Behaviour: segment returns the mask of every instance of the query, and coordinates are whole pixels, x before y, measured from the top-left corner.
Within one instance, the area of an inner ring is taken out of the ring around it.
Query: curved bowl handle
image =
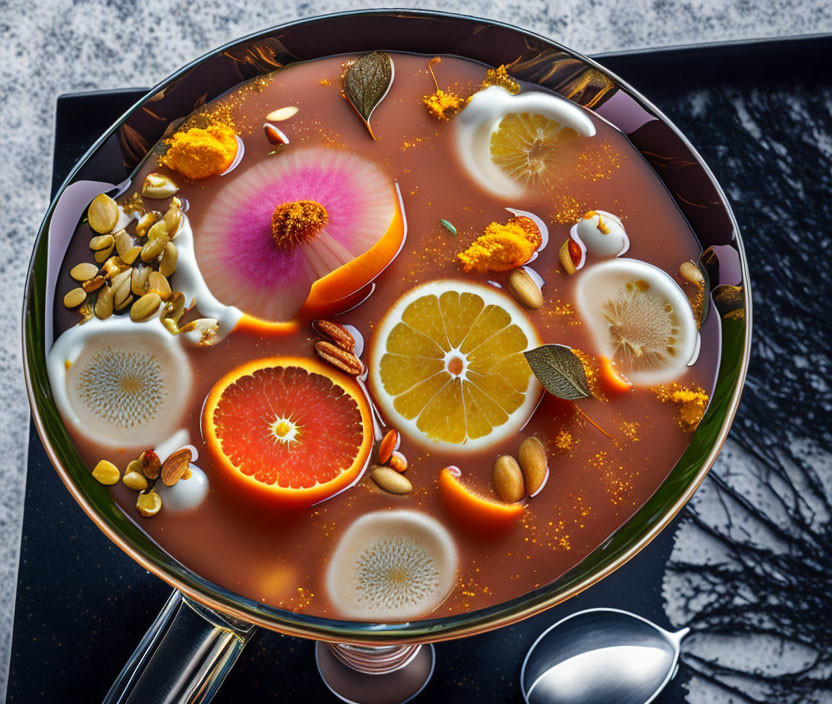
[[[127,662],[104,699],[104,704],[126,704],[169,703],[196,704],[210,701],[233,666],[255,629],[252,624],[237,621],[205,607],[175,590]]]

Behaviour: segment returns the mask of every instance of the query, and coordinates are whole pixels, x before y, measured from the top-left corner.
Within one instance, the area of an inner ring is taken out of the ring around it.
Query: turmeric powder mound
[[[506,65],[501,65],[495,69],[489,69],[486,74],[486,78],[482,81],[482,87],[487,88],[491,86],[499,86],[505,88],[510,94],[517,94],[520,90],[520,84],[508,74]]]
[[[454,116],[465,106],[467,99],[461,97],[451,90],[447,91],[440,89],[433,67],[441,62],[441,57],[434,57],[428,63],[428,70],[434,83],[435,89],[434,93],[423,96],[422,101],[428,112],[431,116],[438,120],[447,121]]]
[[[506,224],[493,222],[487,226],[483,234],[476,239],[467,249],[457,255],[465,272],[475,271],[481,273],[492,271],[508,271],[522,265],[529,260],[542,241],[542,235],[531,219],[524,217],[510,219]]]
[[[452,117],[456,115],[465,105],[468,101],[452,91],[445,91],[438,88],[433,94],[423,96],[422,101],[428,112],[433,118],[444,121],[448,121]]]
[[[192,180],[198,180],[223,173],[231,166],[237,154],[238,146],[234,129],[225,124],[217,123],[204,129],[196,127],[174,134],[169,141],[169,149],[159,160],[160,164],[174,170]]]
[[[679,412],[678,421],[681,428],[686,431],[694,431],[703,417],[709,401],[709,395],[700,387],[684,387],[675,383],[651,387],[659,401],[675,403],[678,407]]]

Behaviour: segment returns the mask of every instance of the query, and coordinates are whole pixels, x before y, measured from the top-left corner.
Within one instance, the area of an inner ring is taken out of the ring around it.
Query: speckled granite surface
[[[18,305],[30,245],[38,222],[47,205],[51,164],[54,100],[59,93],[154,83],[182,63],[231,38],[287,19],[343,9],[341,2],[287,4],[276,17],[274,4],[150,1],[137,6],[132,2],[11,1],[0,5],[0,123],[5,129],[5,156],[0,167],[0,189],[11,195],[0,236],[0,268],[12,293],[9,304],[0,313],[0,450],[3,487],[0,497],[0,690],[4,690],[16,570],[26,451],[27,411],[20,372]],[[609,1],[559,3],[557,10],[544,1],[466,3],[450,0],[442,8],[497,18],[532,28],[587,53],[648,46],[832,30],[832,9],[827,2],[785,2],[756,7],[740,0],[676,3],[635,0],[624,7]],[[772,109],[767,96],[759,94],[743,97],[729,94],[721,97],[721,107],[733,114],[739,134],[758,139],[769,127],[762,118]],[[816,164],[828,174],[832,139],[821,123],[807,129],[814,143]],[[829,95],[820,95],[815,102],[789,104],[788,120],[798,122],[819,108],[829,115]],[[742,162],[726,141],[704,156],[720,161],[729,172],[743,169]],[[782,175],[801,197],[819,187],[802,176],[804,172],[796,162]],[[696,561],[682,544],[685,539],[697,540],[695,523],[682,531],[675,555],[683,569]],[[779,158],[789,151],[787,137],[761,141],[757,148]],[[693,96],[690,105],[691,119],[702,119],[711,107],[704,96]],[[702,613],[695,605],[670,615],[685,621]],[[828,463],[828,449],[809,447],[815,463]],[[793,455],[808,441],[805,436],[790,437]],[[746,456],[752,451],[734,443],[731,457]],[[779,216],[788,220],[788,207],[771,213],[772,227]],[[741,200],[747,195],[739,185],[728,197]],[[754,483],[756,477],[751,469],[737,480]],[[704,492],[700,500],[706,511],[712,502]],[[818,516],[823,507],[812,507]]]

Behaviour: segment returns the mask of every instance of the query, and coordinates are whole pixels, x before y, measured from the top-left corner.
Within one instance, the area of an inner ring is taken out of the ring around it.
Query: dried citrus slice
[[[516,303],[494,288],[465,281],[446,279],[425,283],[410,290],[391,307],[381,322],[373,339],[369,368],[373,395],[392,424],[415,440],[427,445],[439,444],[446,450],[468,450],[486,447],[514,433],[528,420],[540,398],[541,388],[522,353],[540,343],[536,330]]]
[[[357,383],[331,367],[311,359],[292,357],[274,357],[254,361],[232,370],[213,387],[205,403],[202,420],[205,440],[219,465],[253,494],[288,505],[309,506],[333,495],[353,483],[366,465],[372,446],[372,422],[368,403]]]
[[[524,508],[523,502],[507,503],[477,493],[464,485],[461,479],[461,472],[456,466],[444,467],[440,472],[438,481],[440,496],[454,516],[466,525],[479,530],[499,530],[507,527],[522,515]]]

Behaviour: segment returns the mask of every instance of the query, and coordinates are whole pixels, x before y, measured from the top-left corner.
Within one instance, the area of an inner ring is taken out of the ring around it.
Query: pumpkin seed
[[[126,299],[119,303],[114,306],[116,312],[121,312],[130,306],[134,300],[134,297],[131,293]]]
[[[111,280],[115,278],[120,273],[129,268],[129,265],[118,256],[111,257],[103,264],[102,269],[103,273]]]
[[[90,204],[87,212],[89,227],[100,234],[105,234],[110,232],[114,229],[118,222],[119,216],[119,211],[117,203],[108,195],[102,193],[95,197]]]
[[[178,323],[172,318],[164,317],[162,319],[162,323],[167,330],[172,334],[175,335],[179,333]]]
[[[82,282],[86,281],[95,277],[98,272],[98,267],[88,262],[84,262],[73,267],[70,271],[70,276],[77,281]]]
[[[149,275],[148,280],[148,291],[157,293],[162,297],[166,297],[172,293],[170,285],[165,276],[156,271],[152,271]]]
[[[113,302],[114,306],[117,310],[122,306],[131,293],[131,271],[127,270],[119,273],[112,281]]]
[[[133,247],[133,238],[123,229],[114,234],[114,238],[117,254],[124,259],[127,252],[129,252]]]
[[[97,317],[101,319],[106,319],[112,315],[113,311],[113,295],[111,287],[105,287],[100,290],[97,297],[94,308],[94,312]]]
[[[148,293],[141,297],[133,303],[130,312],[131,319],[137,322],[145,321],[154,315],[158,309],[161,303],[161,297],[156,293]]]
[[[63,299],[64,306],[71,309],[80,306],[86,299],[87,293],[82,287],[76,287],[68,292]]]
[[[148,240],[162,239],[166,242],[169,238],[167,227],[164,220],[160,220],[151,226],[147,233]]]
[[[90,293],[95,291],[102,287],[106,283],[106,279],[102,274],[98,274],[90,280],[83,282],[82,287],[85,292]]]
[[[148,262],[158,257],[162,252],[165,246],[167,239],[156,238],[158,239],[150,240],[141,248],[141,258],[143,262]]]
[[[131,292],[140,297],[147,292],[149,276],[152,270],[148,267],[136,267],[132,269],[131,282]]]
[[[171,238],[175,237],[178,232],[182,220],[181,205],[181,201],[177,198],[173,198],[170,206],[163,217],[168,230],[168,233]]]
[[[124,254],[123,258],[125,262],[129,265],[133,264],[139,255],[142,249],[142,246],[133,246]]]
[[[147,175],[143,184],[142,191],[142,195],[149,198],[158,199],[163,199],[174,195],[179,189],[175,182],[167,176],[160,173],[152,172]]]
[[[91,250],[98,251],[110,248],[115,242],[114,236],[108,234],[106,235],[99,235],[92,238],[89,245]]]
[[[141,238],[145,236],[152,225],[157,221],[160,216],[159,211],[151,211],[144,214],[139,220],[136,227],[136,235]]]
[[[105,249],[99,251],[95,251],[94,256],[95,261],[102,265],[111,255],[114,249],[114,244],[111,244]]]
[[[165,246],[162,258],[159,267],[159,272],[166,277],[170,277],[175,271],[178,258],[178,251],[173,242],[167,242]]]

